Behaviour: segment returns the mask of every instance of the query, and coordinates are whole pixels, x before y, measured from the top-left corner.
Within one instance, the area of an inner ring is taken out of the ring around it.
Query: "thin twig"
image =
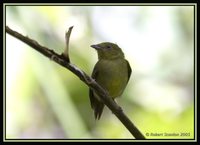
[[[71,26],[68,30],[65,35],[65,40],[66,46],[64,52],[60,55],[64,55],[62,56],[67,60],[65,61],[70,62],[69,53],[69,41],[72,29],[73,29],[73,26]]]
[[[145,139],[144,135],[139,131],[139,130],[131,121],[126,115],[118,104],[117,104],[109,97],[107,92],[93,79],[89,76],[83,71],[76,66],[67,61],[65,57],[63,57],[63,54],[61,55],[58,54],[48,48],[45,47],[40,45],[38,42],[23,35],[11,29],[7,26],[6,27],[6,32],[30,46],[34,49],[38,51],[42,54],[64,67],[71,71],[73,73],[78,77],[87,85],[97,93],[101,98],[104,103],[117,117],[124,125],[136,139]],[[68,41],[71,31],[72,27],[71,26],[68,32]],[[65,41],[67,42],[66,47],[68,47],[69,42]],[[68,50],[67,51],[66,49],[68,57],[69,59]]]

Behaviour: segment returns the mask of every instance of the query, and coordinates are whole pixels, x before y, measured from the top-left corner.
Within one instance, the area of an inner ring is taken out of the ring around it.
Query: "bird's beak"
[[[93,48],[97,50],[102,48],[98,45],[91,45],[92,49]]]

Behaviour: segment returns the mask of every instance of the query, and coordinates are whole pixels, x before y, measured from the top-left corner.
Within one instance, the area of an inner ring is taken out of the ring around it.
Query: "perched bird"
[[[109,95],[113,100],[117,97],[121,96],[129,80],[132,71],[128,61],[124,58],[124,54],[119,46],[113,43],[108,42],[104,42],[102,43],[90,46],[97,50],[98,55],[98,59],[99,59],[94,68],[92,74],[92,78],[95,79],[98,84],[103,88],[108,91]],[[89,95],[92,109],[94,110],[95,119],[100,119],[102,112],[103,112],[104,104],[101,100],[99,96],[91,89],[89,91]]]

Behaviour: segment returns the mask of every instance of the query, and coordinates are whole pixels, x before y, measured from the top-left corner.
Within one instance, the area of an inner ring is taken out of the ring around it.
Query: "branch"
[[[64,53],[60,55],[56,53],[52,50],[46,47],[42,46],[36,41],[19,33],[11,29],[7,26],[6,27],[6,32],[16,38],[22,41],[33,48],[39,52],[57,63],[62,66],[66,68],[76,75],[81,80],[89,87],[97,92],[97,93],[101,98],[101,99],[104,103],[117,117],[129,131],[136,139],[145,139],[144,135],[139,131],[139,130],[131,121],[126,115],[123,111],[121,107],[116,104],[104,89],[93,79],[89,76],[83,71],[76,66],[69,62],[68,47],[70,34],[72,29],[72,27],[70,27],[68,31],[65,36],[66,36],[66,48]]]
[[[68,31],[69,32],[66,32],[65,36],[66,46],[64,52],[60,55],[64,55],[62,56],[65,57],[66,61],[70,62],[69,53],[69,37],[70,39],[71,32],[73,28],[73,26],[71,26]]]

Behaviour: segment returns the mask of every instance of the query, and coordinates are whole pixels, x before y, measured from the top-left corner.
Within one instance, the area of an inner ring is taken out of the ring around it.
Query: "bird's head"
[[[124,58],[124,54],[119,46],[113,43],[109,42],[102,42],[104,43],[100,43],[95,45],[91,45],[91,47],[95,48],[97,51],[99,60],[100,59],[113,59],[120,58]]]

